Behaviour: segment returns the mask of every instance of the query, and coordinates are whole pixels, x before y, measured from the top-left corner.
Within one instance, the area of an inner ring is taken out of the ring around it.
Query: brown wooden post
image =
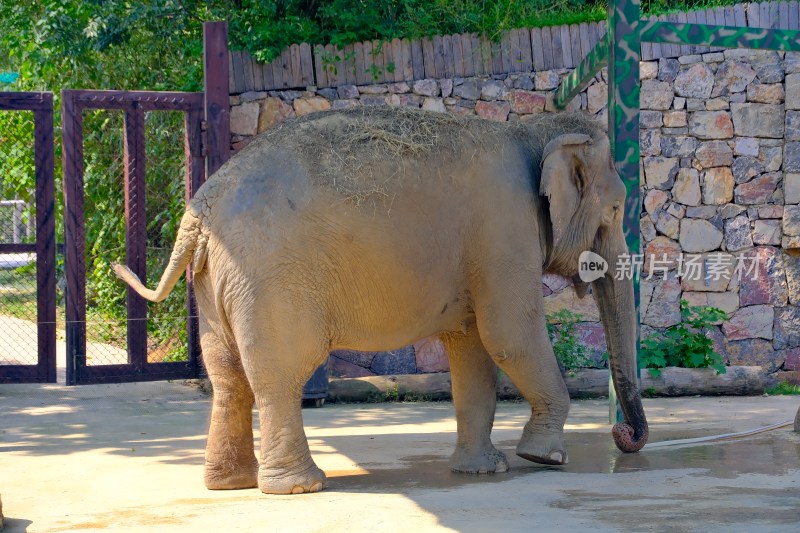
[[[35,143],[36,215],[36,239],[38,354],[39,363],[45,365],[47,382],[56,383],[56,255],[54,177],[54,160],[53,97],[52,93],[45,93],[43,107],[34,112],[35,123],[34,130]]]
[[[75,91],[66,90],[62,92],[62,157],[64,188],[65,230],[65,257],[67,288],[66,294],[67,376],[67,385],[77,385],[76,367],[85,365],[86,350],[85,325],[86,314],[85,297],[85,238],[83,164],[83,140],[81,107],[76,102]]]
[[[226,22],[205,22],[204,27],[204,78],[206,141],[205,151],[206,159],[206,176],[212,176],[230,156],[230,120],[229,97],[228,30]]]
[[[124,143],[124,169],[126,236],[126,264],[138,277],[146,283],[146,241],[147,237],[146,224],[145,137],[145,114],[137,102],[132,102],[129,108],[125,110]],[[128,325],[127,330],[128,352],[128,361],[138,368],[146,363],[147,357],[147,302],[128,285],[127,289],[127,301]]]

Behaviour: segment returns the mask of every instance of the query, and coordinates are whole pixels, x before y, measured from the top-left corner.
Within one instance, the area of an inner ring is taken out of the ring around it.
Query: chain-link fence
[[[32,242],[35,237],[35,226],[33,214],[24,200],[0,200],[0,242],[7,243],[25,243]]]
[[[86,263],[86,334],[87,338],[86,349],[87,365],[123,364],[128,362],[126,332],[125,292],[123,287],[119,287],[110,274],[110,263],[124,260],[125,250],[124,211],[124,124],[122,111],[84,111],[84,170],[86,237],[87,258]]]
[[[86,308],[87,366],[128,363],[128,322],[126,299],[126,286],[113,275],[111,265],[114,261],[124,262],[126,254],[125,225],[124,113],[112,110],[84,111],[84,164],[86,245],[87,253]],[[147,241],[146,246],[148,284],[155,286],[167,263],[184,207],[184,187],[185,161],[183,135],[183,113],[158,111],[146,113],[145,128],[146,196],[137,200],[146,202]],[[166,301],[149,305],[147,320],[147,362],[183,361],[187,359],[187,317],[185,280],[182,280]]]
[[[149,286],[155,287],[168,263],[185,207],[185,178],[188,162],[184,147],[184,113],[177,111],[159,111],[146,114],[145,130],[147,166],[147,235],[148,278]],[[149,304],[148,317],[148,362],[188,361],[187,343],[187,289],[185,275],[167,299],[161,303]]]
[[[0,111],[0,244],[31,244],[35,242],[35,211],[33,199],[35,194],[34,135],[34,119],[32,111]],[[37,295],[35,254],[20,247],[0,253],[0,365],[36,365],[38,360],[37,347]]]

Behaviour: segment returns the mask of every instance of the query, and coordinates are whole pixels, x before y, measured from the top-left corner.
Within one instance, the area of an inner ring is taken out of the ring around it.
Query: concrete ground
[[[210,398],[185,383],[154,383],[68,387],[57,385],[0,385],[0,487],[7,532],[72,531],[376,531],[587,531],[798,531],[800,522],[800,435],[787,428],[727,443],[653,449],[630,455],[617,453],[610,438],[606,401],[574,401],[567,426],[570,463],[565,467],[539,467],[512,454],[529,409],[521,403],[500,403],[492,440],[511,458],[511,472],[480,477],[450,473],[446,464],[456,437],[451,403],[353,404],[303,410],[313,456],[329,476],[329,488],[321,493],[295,496],[267,496],[255,489],[211,492],[203,488],[203,451]],[[652,442],[748,429],[793,418],[800,400],[796,397],[646,399]]]

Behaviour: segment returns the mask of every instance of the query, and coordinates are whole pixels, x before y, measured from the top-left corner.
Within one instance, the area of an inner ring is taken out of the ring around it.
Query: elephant
[[[611,264],[628,251],[622,229],[626,190],[611,161],[609,140],[597,122],[580,114],[542,113],[531,120],[503,123],[407,108],[362,107],[311,114],[282,123],[254,138],[201,186],[186,207],[168,265],[155,289],[149,289],[126,266],[115,264],[115,273],[147,301],[164,300],[188,266],[193,272],[203,359],[214,391],[205,462],[205,485],[210,489],[258,488],[266,494],[311,493],[325,488],[327,478],[311,457],[302,422],[302,386],[332,350],[389,351],[435,335],[447,346],[457,431],[456,446],[449,463],[453,471],[471,473],[505,472],[509,461],[490,439],[495,411],[497,368],[506,373],[532,408],[515,453],[538,464],[563,465],[569,460],[563,432],[570,399],[547,333],[541,279],[545,271],[575,278],[580,296],[589,288],[577,278],[580,252],[593,251]],[[609,274],[591,282],[608,342],[609,365],[625,420],[612,428],[613,439],[623,452],[637,452],[647,441],[648,428],[637,384],[635,305],[632,279]],[[262,433],[259,460],[254,454],[251,409],[256,404]]]

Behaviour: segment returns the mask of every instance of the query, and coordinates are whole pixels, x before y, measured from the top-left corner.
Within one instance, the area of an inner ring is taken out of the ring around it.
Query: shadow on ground
[[[795,531],[800,518],[800,435],[784,429],[729,443],[646,450],[637,454],[620,454],[611,442],[605,401],[574,401],[567,429],[570,463],[563,468],[535,465],[514,456],[514,447],[529,413],[525,404],[499,403],[493,441],[510,457],[510,473],[475,477],[449,472],[448,459],[456,438],[451,403],[337,405],[303,411],[313,456],[329,476],[329,487],[324,493],[294,497],[265,496],[256,490],[210,492],[202,487],[203,451],[210,399],[198,390],[173,382],[71,387],[48,385],[0,385],[0,488],[8,521],[4,533],[20,531],[70,531],[102,528],[124,531],[181,531],[197,529],[244,530],[267,526],[271,531],[406,531],[410,530],[599,531]],[[646,400],[645,406],[651,421],[651,441],[679,439],[740,430],[789,418],[797,408],[794,398],[693,398]],[[303,516],[303,527],[297,528],[296,517]]]

